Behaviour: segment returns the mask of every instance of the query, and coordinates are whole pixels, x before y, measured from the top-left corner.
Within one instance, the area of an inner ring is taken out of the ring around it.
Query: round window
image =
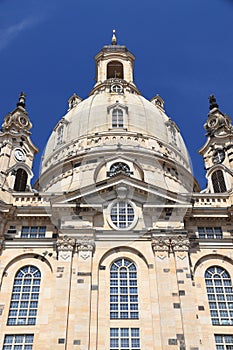
[[[123,201],[119,201],[112,206],[110,212],[110,216],[112,224],[116,227],[119,228],[125,229],[130,227],[133,223],[135,219],[135,212],[133,207],[129,202]]]
[[[120,85],[114,85],[111,87],[111,91],[117,93],[121,93],[122,91],[122,86]]]

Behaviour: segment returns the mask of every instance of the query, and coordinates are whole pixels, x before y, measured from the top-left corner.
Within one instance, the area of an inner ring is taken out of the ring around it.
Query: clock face
[[[26,157],[26,156],[23,150],[19,148],[17,148],[16,150],[15,148],[14,155],[15,159],[18,161],[25,161]]]
[[[225,158],[225,154],[224,150],[218,150],[214,153],[213,158],[213,163],[216,164],[221,163],[223,162]]]

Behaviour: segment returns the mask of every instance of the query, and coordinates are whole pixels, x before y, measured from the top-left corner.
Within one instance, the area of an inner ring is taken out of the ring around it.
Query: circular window
[[[122,91],[122,86],[120,85],[114,85],[111,87],[111,91],[117,93],[121,93]]]
[[[135,211],[133,207],[129,202],[123,201],[119,201],[112,206],[110,212],[111,223],[116,227],[118,228],[125,229],[129,228],[134,222],[135,218]]]

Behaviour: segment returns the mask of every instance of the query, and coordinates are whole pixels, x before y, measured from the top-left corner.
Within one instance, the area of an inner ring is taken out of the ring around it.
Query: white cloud
[[[25,19],[18,23],[10,26],[4,29],[0,29],[0,50],[1,50],[11,43],[10,42],[16,38],[21,32],[30,27],[34,25],[36,21],[34,19],[30,18],[25,20]]]

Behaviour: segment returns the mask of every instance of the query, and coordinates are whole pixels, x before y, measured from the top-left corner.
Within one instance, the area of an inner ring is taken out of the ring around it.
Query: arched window
[[[113,78],[124,79],[123,72],[123,64],[121,62],[117,61],[111,61],[107,66],[107,79]]]
[[[214,325],[233,325],[233,291],[232,286],[231,279],[227,271],[221,267],[217,266],[212,266],[207,269],[205,273],[205,281],[206,285],[210,311],[213,326]]]
[[[26,171],[24,169],[20,168],[16,171],[16,174],[14,186],[14,191],[23,192],[26,190],[27,180],[28,176]]]
[[[136,319],[139,317],[138,308],[138,299],[137,276],[137,272],[135,264],[131,261],[124,258],[120,258],[113,263],[110,268],[110,319]]]
[[[41,274],[38,268],[34,266],[24,266],[16,273],[14,281],[13,289],[11,297],[11,301],[7,324],[10,325],[35,325],[38,306],[39,293],[40,291]]]
[[[221,170],[217,170],[211,175],[213,187],[215,193],[219,193],[226,192],[226,186],[224,178],[223,173]]]
[[[124,126],[123,121],[123,111],[121,109],[117,108],[115,108],[114,110],[113,108],[112,115],[112,128],[122,128]]]
[[[64,129],[64,125],[60,125],[57,131],[57,145],[60,145],[63,141]]]
[[[120,173],[124,173],[124,174],[128,175],[132,174],[128,165],[122,162],[117,162],[113,164],[112,164],[110,168],[110,171],[106,174],[110,177],[112,177]]]

